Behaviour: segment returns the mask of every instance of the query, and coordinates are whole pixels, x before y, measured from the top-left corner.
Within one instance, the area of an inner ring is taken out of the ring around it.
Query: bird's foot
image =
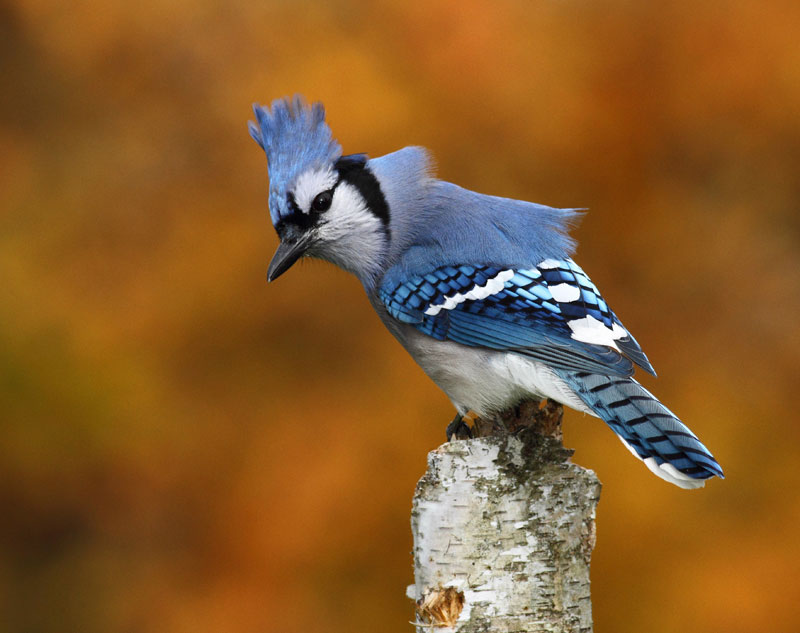
[[[447,441],[452,441],[455,439],[469,439],[473,437],[472,430],[466,423],[463,417],[458,412],[453,420],[448,425],[446,428]]]

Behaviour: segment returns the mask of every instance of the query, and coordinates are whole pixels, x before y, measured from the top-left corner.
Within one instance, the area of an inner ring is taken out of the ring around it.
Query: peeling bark
[[[449,442],[428,454],[428,470],[416,487],[412,512],[415,578],[408,595],[417,601],[417,631],[452,631],[460,633],[588,632],[592,630],[589,565],[595,541],[595,512],[601,486],[594,473],[569,462],[572,452],[562,447],[560,426],[561,406],[530,402],[504,414],[495,421],[475,420],[474,432],[485,437]]]

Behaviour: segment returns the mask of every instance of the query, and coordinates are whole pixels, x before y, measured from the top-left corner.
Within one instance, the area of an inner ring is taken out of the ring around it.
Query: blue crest
[[[250,135],[264,150],[267,156],[270,182],[269,205],[273,226],[292,213],[287,202],[287,192],[292,189],[298,176],[310,168],[323,168],[334,163],[342,154],[341,146],[332,136],[331,130],[325,122],[324,106],[319,101],[309,106],[301,95],[296,95],[291,99],[287,97],[273,101],[269,108],[254,103],[253,109],[258,123],[248,122]]]

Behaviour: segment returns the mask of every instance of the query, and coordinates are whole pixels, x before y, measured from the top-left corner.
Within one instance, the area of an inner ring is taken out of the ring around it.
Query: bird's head
[[[269,266],[267,279],[272,281],[286,271],[302,256],[311,256],[330,261],[364,280],[376,275],[389,240],[389,214],[387,204],[377,180],[369,168],[366,155],[342,156],[342,150],[325,121],[324,109],[321,102],[308,106],[301,96],[275,100],[270,107],[254,105],[257,123],[249,122],[249,133],[267,154],[269,174],[269,207],[272,222],[280,239],[280,244]]]

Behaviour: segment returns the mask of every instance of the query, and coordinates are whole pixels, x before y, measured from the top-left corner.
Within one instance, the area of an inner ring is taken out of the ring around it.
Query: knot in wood
[[[465,599],[464,593],[453,587],[440,587],[427,590],[416,603],[416,614],[419,620],[434,627],[454,627],[463,608]]]

